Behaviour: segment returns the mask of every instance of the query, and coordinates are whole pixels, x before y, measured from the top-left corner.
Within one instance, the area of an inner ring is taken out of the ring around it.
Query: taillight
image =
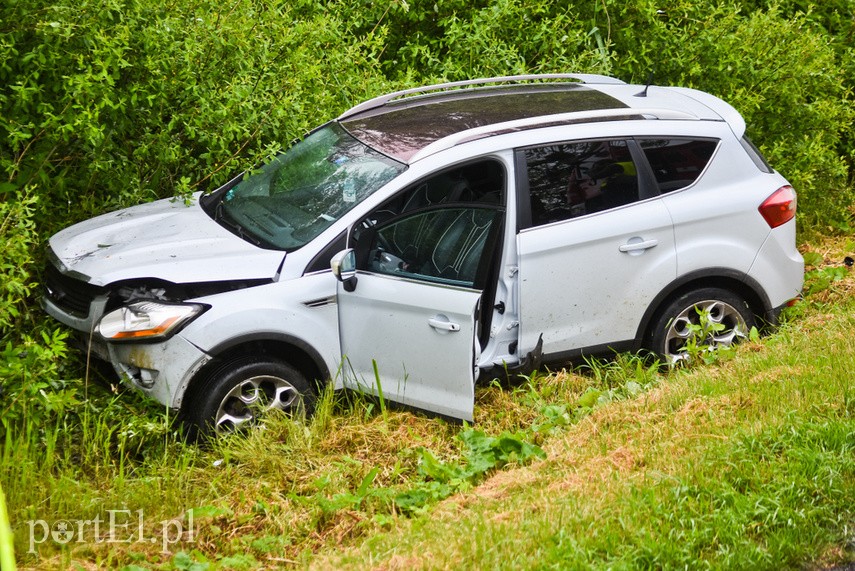
[[[760,205],[759,210],[760,213],[771,228],[775,228],[793,219],[795,215],[797,203],[796,193],[792,187],[788,185],[780,188],[771,195]]]

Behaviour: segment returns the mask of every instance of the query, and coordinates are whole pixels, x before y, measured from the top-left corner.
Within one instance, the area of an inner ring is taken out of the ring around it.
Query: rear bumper
[[[772,309],[768,311],[767,320],[774,323],[783,308],[792,300],[800,295],[804,281],[804,262],[802,257],[795,246],[795,220],[771,231],[758,253],[747,275],[761,285],[768,297],[769,305]]]

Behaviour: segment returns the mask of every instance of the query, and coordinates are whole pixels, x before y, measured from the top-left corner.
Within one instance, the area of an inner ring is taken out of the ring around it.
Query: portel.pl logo
[[[195,533],[192,509],[187,512],[186,529],[184,521],[177,519],[160,521],[154,526],[154,530],[146,531],[144,512],[142,509],[133,511],[126,509],[119,510],[106,510],[106,518],[99,515],[95,519],[77,520],[59,520],[52,523],[41,519],[27,521],[29,536],[29,554],[37,554],[36,546],[48,541],[62,545],[87,542],[102,543],[144,543],[159,544],[163,553],[169,553],[171,546],[177,543],[191,543],[195,541]]]

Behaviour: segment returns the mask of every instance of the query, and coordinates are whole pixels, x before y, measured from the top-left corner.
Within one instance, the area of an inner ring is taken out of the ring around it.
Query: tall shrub
[[[319,6],[307,11],[289,2],[237,0],[226,4],[211,0],[163,2],[155,0],[5,0],[0,6],[0,176],[0,429],[24,418],[34,426],[62,414],[79,397],[74,378],[80,371],[65,364],[65,331],[37,309],[38,276],[45,238],[62,226],[120,206],[209,188],[260,161],[308,129],[368,95],[387,89],[376,61],[383,39],[379,32],[353,35],[347,15],[328,12]]]
[[[48,230],[105,210],[182,191],[209,188],[264,157],[325,118],[385,86],[375,60],[383,39],[377,34],[351,35],[346,15],[321,11],[301,12],[286,2],[212,1],[162,3],[157,0],[9,0],[0,9],[0,83],[9,87],[0,92],[0,169],[16,186],[39,183],[40,213],[36,220]]]
[[[39,241],[33,219],[40,203],[32,188],[17,189],[8,183],[0,186],[0,244],[4,245],[0,273],[0,442],[9,430],[21,429],[27,425],[38,428],[48,421],[54,420],[70,406],[76,403],[76,390],[63,379],[60,372],[62,360],[66,352],[66,333],[54,325],[44,325],[40,315],[34,314],[31,295],[35,286],[34,273],[34,251]]]

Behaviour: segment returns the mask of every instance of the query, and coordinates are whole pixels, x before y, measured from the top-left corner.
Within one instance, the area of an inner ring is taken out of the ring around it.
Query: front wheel
[[[751,328],[755,326],[755,316],[745,300],[738,295],[728,290],[710,287],[688,292],[671,301],[658,315],[653,324],[650,337],[650,348],[673,364],[689,358],[688,350],[693,347],[703,350],[712,350],[723,347],[728,347],[747,337]]]
[[[311,412],[314,395],[304,375],[283,361],[267,357],[244,357],[224,364],[211,372],[188,395],[188,400],[184,405],[185,417],[191,423],[190,432],[199,436],[227,434],[247,427],[257,422],[259,418],[273,410],[278,410],[293,414],[307,414]]]

